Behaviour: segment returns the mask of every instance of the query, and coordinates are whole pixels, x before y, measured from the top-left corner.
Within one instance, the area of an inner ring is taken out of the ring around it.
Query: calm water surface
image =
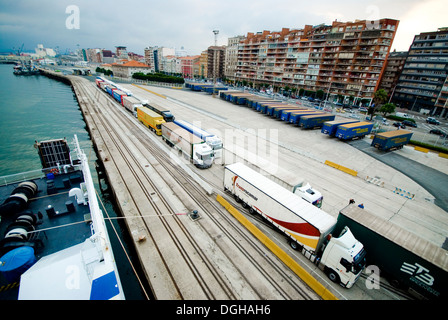
[[[35,141],[64,138],[71,144],[74,133],[78,136],[81,147],[89,158],[90,168],[99,194],[108,214],[113,217],[117,216],[113,203],[107,194],[101,194],[94,165],[97,158],[92,146],[83,118],[76,99],[71,87],[61,82],[42,76],[17,76],[13,74],[13,65],[5,64],[0,64],[0,176],[2,176],[39,169],[41,165],[37,152],[33,145]],[[107,223],[123,287],[127,299],[143,299],[144,297],[137,280],[118,240],[109,224]],[[120,234],[120,238],[129,241],[125,225],[114,220],[114,225]],[[137,264],[137,257],[125,243],[127,251],[130,252],[134,265]]]

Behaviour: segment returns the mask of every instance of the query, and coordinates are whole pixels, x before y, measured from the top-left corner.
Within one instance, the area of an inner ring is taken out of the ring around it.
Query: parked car
[[[436,119],[432,117],[428,117],[426,120],[427,123],[438,125],[441,123]]]
[[[360,107],[359,110],[361,112],[367,112],[368,111],[367,108],[363,107]]]
[[[438,129],[432,129],[428,132],[431,134],[435,134],[446,138],[448,135],[448,134]]]
[[[404,124],[404,125],[413,127],[417,128],[417,124],[414,122],[407,120],[405,120],[401,122]]]
[[[407,127],[402,123],[398,122],[394,122],[393,125],[394,126],[398,128],[400,128],[404,129]]]

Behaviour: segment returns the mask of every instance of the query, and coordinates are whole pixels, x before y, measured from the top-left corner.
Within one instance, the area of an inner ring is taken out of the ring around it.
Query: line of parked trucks
[[[204,130],[198,126],[184,120],[176,119],[172,113],[166,108],[155,103],[135,97],[132,92],[107,79],[100,77],[96,77],[96,84],[99,88],[111,95],[116,101],[122,105],[137,118],[143,124],[157,135],[161,136],[163,140],[171,147],[178,151],[178,154],[189,160],[196,166],[203,169],[211,167],[215,159],[221,159],[223,156],[223,142],[219,137]],[[323,197],[319,192],[307,183],[300,186],[294,186],[295,192],[301,195],[302,198],[318,207],[322,205]]]
[[[374,124],[371,122],[347,119],[341,120],[335,120],[335,115],[321,110],[315,110],[283,102],[284,101],[259,96],[238,91],[233,91],[223,90],[218,93],[221,99],[240,105],[245,105],[255,110],[272,117],[306,129],[321,128],[322,133],[327,134],[331,137],[335,137],[342,141],[347,141],[355,139],[361,139],[370,134]],[[387,151],[400,149],[409,142],[412,136],[412,132],[405,130],[397,130],[388,132],[376,133],[374,137],[371,145],[380,150]]]
[[[367,265],[377,278],[371,278],[366,281],[379,281],[380,275],[388,280],[391,284],[408,292],[418,298],[427,299],[445,299],[448,287],[448,256],[446,251],[393,223],[352,204],[340,210],[337,219],[305,201],[293,193],[241,163],[234,163],[225,167],[224,178],[224,190],[228,192],[252,214],[259,214],[286,236],[292,248],[299,251],[326,273],[329,279],[347,288],[352,287]]]
[[[95,81],[97,86],[112,97],[136,117],[142,123],[149,129],[162,138],[168,145],[178,151],[180,155],[187,159],[196,166],[203,169],[211,167],[215,158],[221,157],[223,145],[220,138],[186,121],[176,119],[168,109],[155,103],[140,99],[134,96],[132,92],[109,80],[102,77],[97,77]]]
[[[378,267],[381,272],[391,283],[406,290],[420,298],[431,299],[445,299],[448,286],[448,256],[444,250],[406,230],[396,225],[352,204],[342,209],[336,219],[301,197],[241,163],[225,165],[223,182],[225,191],[231,193],[233,197],[253,214],[259,214],[287,237],[292,248],[299,250],[328,275],[329,279],[349,289],[357,281],[366,266],[371,265]],[[168,110],[134,97],[106,79],[98,78],[97,85],[112,96],[143,123],[161,136],[168,144],[177,149],[199,167],[211,166],[214,154],[219,154],[216,147],[221,141],[209,135],[199,127],[193,136],[195,126],[185,121],[176,119]],[[333,137],[340,134],[343,140],[365,135],[371,130],[370,123],[349,120],[336,122],[333,117],[332,121],[314,122]],[[399,146],[408,138],[406,130],[398,130],[392,133],[384,133],[372,142],[385,149]],[[301,109],[287,109],[277,110],[271,105],[270,112],[278,118],[295,116],[295,112],[308,111]],[[250,100],[250,106],[256,108],[265,102],[258,96],[258,100]],[[220,147],[222,151],[222,141]]]

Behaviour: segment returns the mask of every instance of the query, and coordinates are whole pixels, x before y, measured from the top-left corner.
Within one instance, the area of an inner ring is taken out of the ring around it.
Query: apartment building
[[[182,76],[185,78],[189,78],[192,79],[199,76],[199,69],[200,55],[194,55],[196,56],[191,56],[179,57]]]
[[[441,108],[441,115],[442,117],[446,117],[448,116],[447,112],[448,106],[448,76],[445,80],[444,85],[443,85],[438,97],[438,98],[436,101],[435,107],[437,108]]]
[[[207,50],[207,78],[215,80],[224,78],[224,68],[226,48],[225,46],[210,46]]]
[[[267,84],[276,87],[288,87],[313,91],[322,90],[330,95],[343,95],[347,101],[350,97],[373,100],[374,93],[379,87],[379,81],[385,69],[385,61],[395,36],[399,21],[391,19],[382,19],[373,21],[367,21],[343,22],[335,21],[330,25],[323,24],[316,26],[307,25],[302,29],[294,29],[284,28],[280,31],[276,32],[265,31],[256,33],[248,33],[245,40],[241,42],[238,48],[238,60],[235,76],[236,80],[251,82],[256,85]]]
[[[415,36],[399,80],[393,97],[393,101],[402,107],[417,111],[421,109],[429,109],[432,115],[446,115],[446,102],[447,92],[446,88],[448,71],[448,28],[439,28],[438,31],[430,32],[425,32]]]
[[[229,38],[228,39],[228,44],[225,51],[225,67],[224,74],[227,80],[235,80],[236,68],[238,61],[238,51],[239,43],[247,37],[244,36],[237,36]]]
[[[119,59],[128,59],[127,47],[123,46],[116,46],[116,57]]]
[[[200,56],[199,69],[199,76],[201,79],[205,79],[207,77],[208,69],[208,51],[206,50],[207,51],[203,51]]]
[[[383,75],[381,79],[379,88],[385,90],[390,98],[392,97],[405,63],[408,53],[407,51],[402,51],[398,52],[394,51],[389,54],[386,61],[386,66]]]

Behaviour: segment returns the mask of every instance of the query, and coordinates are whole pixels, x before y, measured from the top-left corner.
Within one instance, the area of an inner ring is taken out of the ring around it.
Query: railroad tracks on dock
[[[260,243],[252,236],[209,195],[180,167],[172,161],[169,155],[157,145],[142,131],[149,132],[146,128],[136,124],[113,99],[99,90],[91,83],[78,78],[71,79],[85,116],[90,118],[88,124],[93,139],[103,140],[97,147],[105,166],[115,167],[118,174],[117,181],[126,191],[122,198],[127,196],[134,205],[127,203],[124,212],[130,231],[136,228],[140,237],[143,233],[147,239],[144,243],[136,242],[140,258],[155,297],[162,299],[318,299],[319,297]],[[173,201],[168,199],[166,192],[161,192],[161,182],[183,195],[179,197],[187,200],[183,202],[188,211],[197,208],[201,218],[194,221],[186,215],[180,215],[172,206]]]

